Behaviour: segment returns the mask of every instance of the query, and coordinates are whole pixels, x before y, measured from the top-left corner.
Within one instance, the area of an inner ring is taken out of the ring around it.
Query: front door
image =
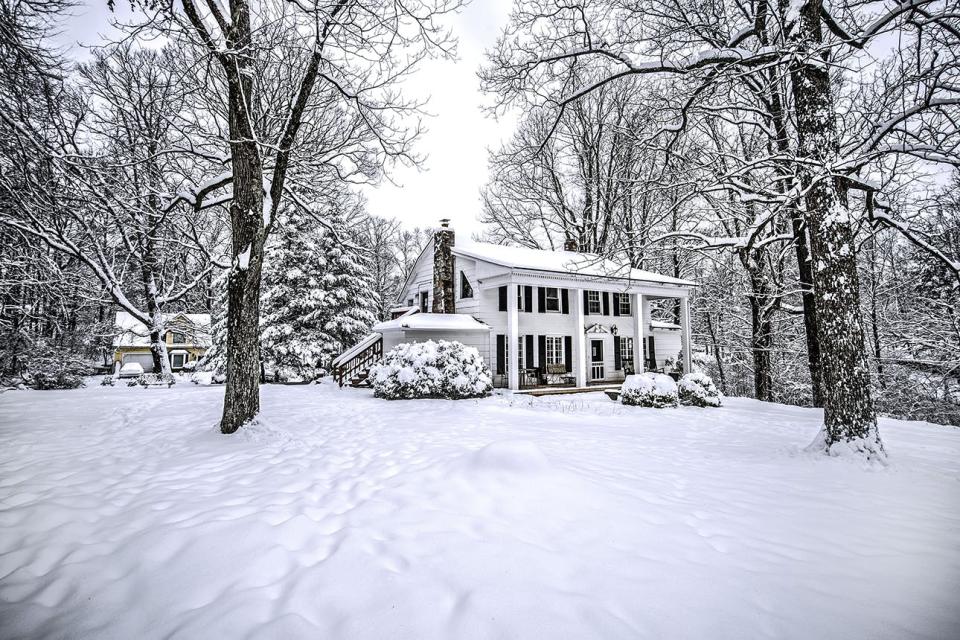
[[[603,340],[591,340],[591,380],[600,380],[604,379],[603,348]]]

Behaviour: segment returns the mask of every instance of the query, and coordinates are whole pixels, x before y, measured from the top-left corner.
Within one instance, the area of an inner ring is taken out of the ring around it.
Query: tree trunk
[[[824,393],[824,427],[812,447],[835,453],[842,448],[852,449],[869,458],[884,458],[883,446],[879,436],[871,393],[869,368],[866,353],[855,251],[853,220],[837,182],[825,173],[837,153],[837,134],[827,61],[811,52],[819,51],[822,40],[821,17],[822,0],[808,0],[802,6],[794,37],[797,51],[792,63],[791,77],[799,143],[798,173],[805,191],[806,216],[813,258],[814,298],[821,351],[821,380]]]
[[[823,401],[820,377],[820,348],[817,333],[816,311],[814,298],[812,264],[803,213],[798,206],[790,206],[791,227],[797,263],[803,313],[808,368],[811,380],[812,402],[814,407],[823,407]],[[771,116],[776,137],[775,141],[778,152],[786,158],[791,154],[791,145],[782,92],[782,85],[779,81],[779,71],[773,70],[768,78],[767,82]],[[771,40],[768,33],[768,1],[758,3],[756,20],[760,42],[764,46],[769,46]],[[791,167],[787,166],[784,171],[784,193],[792,192],[795,186]]]
[[[706,323],[714,348],[715,362],[717,366],[721,392],[727,395],[727,389],[721,354],[721,348],[717,341],[717,338],[711,317],[708,312],[706,315]]]
[[[255,138],[252,119],[254,70],[251,57],[242,53],[252,45],[249,9],[246,0],[232,0],[230,4],[234,27],[228,37],[234,69],[227,68],[228,82],[228,110],[233,186],[233,196],[230,206],[233,262],[228,281],[227,339],[227,378],[221,432],[228,435],[253,420],[259,411],[260,348],[259,341],[259,321],[260,291],[263,251],[265,239],[262,160]]]
[[[771,362],[772,328],[769,319],[763,312],[763,300],[755,296],[751,296],[750,300],[752,321],[751,348],[753,359],[755,398],[759,400],[770,402],[772,398],[772,377]]]
[[[791,210],[791,219],[798,270],[802,304],[807,353],[807,361],[811,379],[812,401],[814,407],[823,407],[823,394],[820,369],[820,344],[817,333],[816,307],[813,282],[813,265],[809,250],[803,213],[794,206]]]

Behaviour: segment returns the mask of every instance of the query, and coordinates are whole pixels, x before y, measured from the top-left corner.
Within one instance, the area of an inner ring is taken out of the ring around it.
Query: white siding
[[[410,298],[414,298],[414,305],[419,306],[420,300],[419,296],[421,292],[428,292],[428,311],[432,308],[433,292],[433,244],[432,239],[419,257],[413,271],[413,275],[409,280],[401,298],[398,302],[405,305]]]
[[[383,334],[383,348],[385,353],[402,343],[410,343],[425,342],[429,340],[438,341],[456,341],[468,346],[477,348],[488,367],[493,370],[493,363],[491,357],[491,337],[487,332],[473,331],[388,331]]]
[[[454,271],[455,307],[457,313],[469,314],[473,315],[477,314],[480,309],[480,297],[482,293],[478,281],[477,283],[476,261],[468,258],[459,257],[455,257]],[[465,275],[470,284],[473,289],[473,298],[461,298],[461,272]]]

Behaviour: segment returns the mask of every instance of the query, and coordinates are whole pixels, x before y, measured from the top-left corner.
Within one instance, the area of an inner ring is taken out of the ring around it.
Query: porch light
[[[617,325],[615,324],[611,324],[610,329],[610,331],[612,335],[617,336],[619,330]]]

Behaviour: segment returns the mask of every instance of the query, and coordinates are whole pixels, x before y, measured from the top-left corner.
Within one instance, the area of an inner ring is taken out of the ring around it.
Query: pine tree
[[[380,302],[370,277],[361,266],[358,248],[346,238],[346,224],[336,212],[328,217],[328,226],[321,227],[310,217],[298,211],[287,211],[280,231],[267,249],[264,270],[264,291],[261,314],[261,347],[266,368],[282,378],[315,379],[324,374],[333,358],[362,338],[376,321]]]

